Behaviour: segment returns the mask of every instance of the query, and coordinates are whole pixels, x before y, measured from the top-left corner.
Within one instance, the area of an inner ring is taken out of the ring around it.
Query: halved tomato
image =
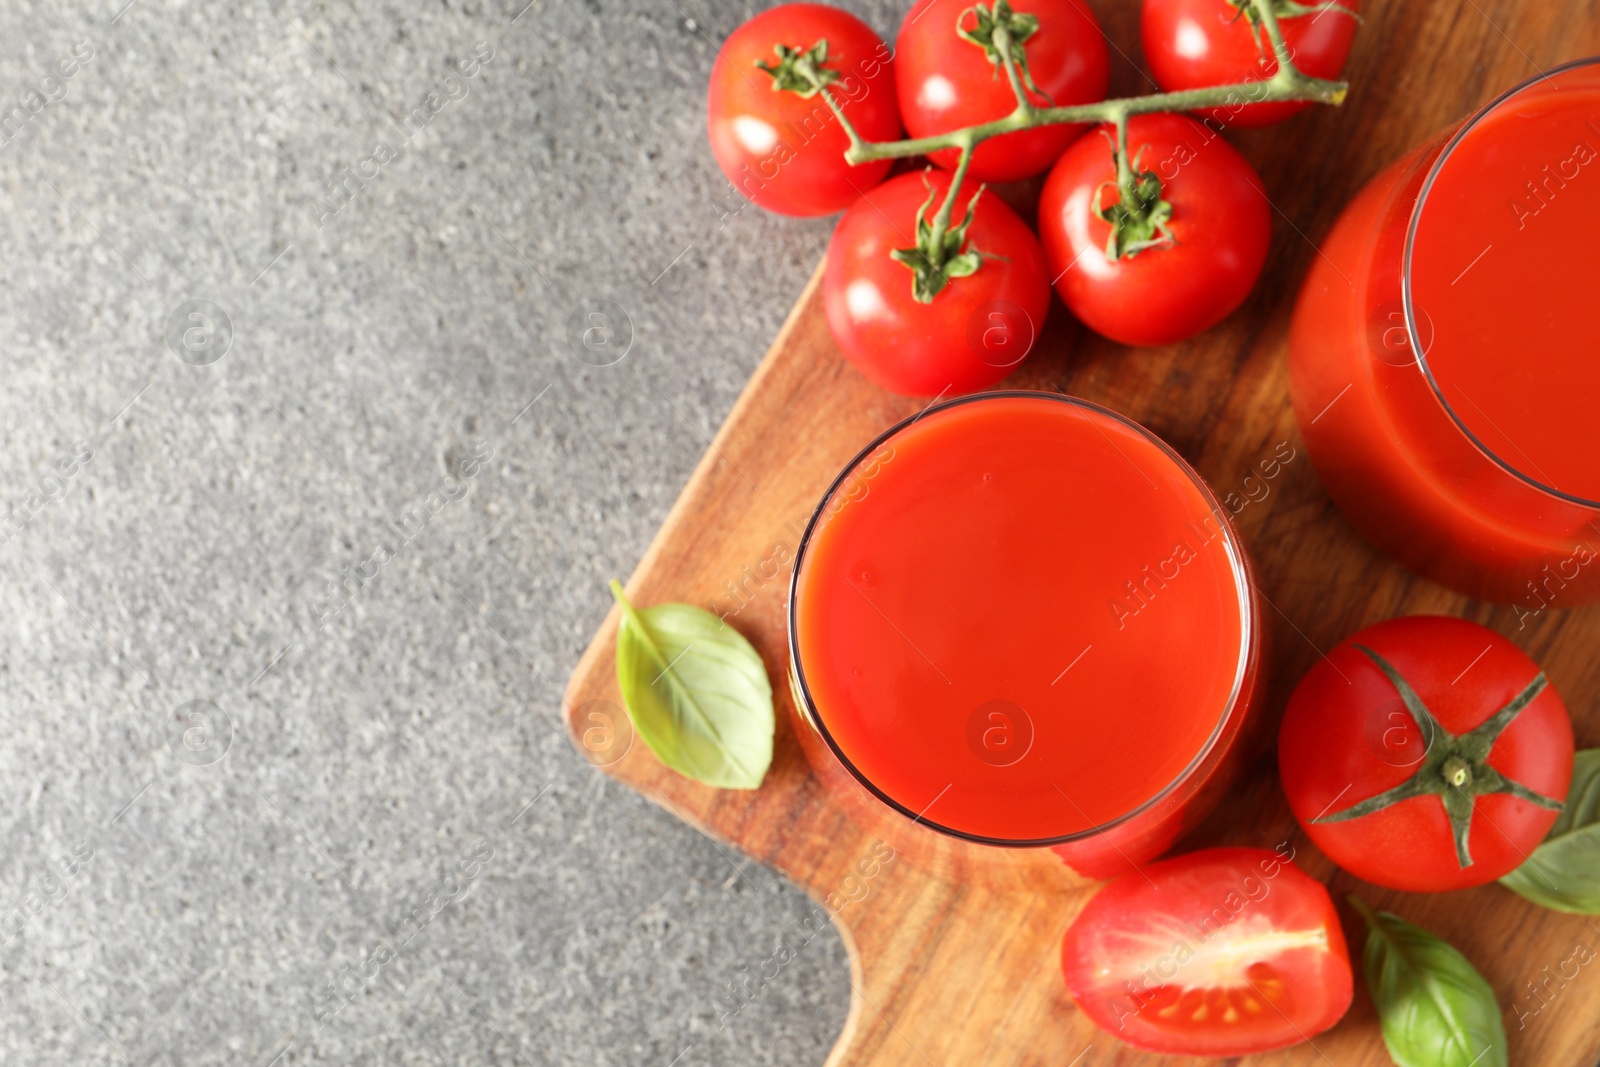
[[[1067,931],[1063,944],[1063,969],[1071,996],[1099,1027],[1137,1048],[1160,1052],[1200,1056],[1234,1056],[1295,1045],[1329,1028],[1342,1017],[1352,1000],[1352,970],[1342,929],[1327,888],[1292,865],[1293,850],[1286,843],[1276,851],[1233,847],[1202,850],[1151,865],[1113,880],[1091,900]]]

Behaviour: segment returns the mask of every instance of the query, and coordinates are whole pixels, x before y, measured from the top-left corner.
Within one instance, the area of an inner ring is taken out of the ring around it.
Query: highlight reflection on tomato
[[[844,209],[886,177],[892,164],[886,160],[852,166],[843,160],[849,139],[820,93],[807,97],[791,91],[774,91],[773,77],[755,64],[776,62],[775,45],[806,50],[825,40],[828,67],[840,75],[829,88],[856,130],[869,141],[898,140],[902,130],[895,96],[893,64],[889,49],[864,22],[845,11],[819,4],[793,2],[762,12],[741,25],[722,45],[712,71],[708,95],[708,128],[712,151],[722,171],[739,194],[764,209],[796,216],[827,215]]]

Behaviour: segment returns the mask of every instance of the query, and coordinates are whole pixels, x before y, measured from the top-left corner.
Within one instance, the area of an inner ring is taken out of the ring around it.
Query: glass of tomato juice
[[[1246,556],[1224,510],[1196,473],[1153,433],[1104,407],[1056,393],[1011,391],[974,394],[931,407],[872,441],[839,475],[814,513],[798,548],[789,606],[791,673],[798,736],[813,768],[858,823],[919,864],[953,880],[983,885],[1059,886],[1109,876],[1156,857],[1205,815],[1233,774],[1239,732],[1261,688],[1261,615]]]
[[[1519,616],[1600,599],[1600,451],[1591,443],[1600,370],[1589,319],[1600,275],[1600,59],[1590,58],[1556,68],[1503,94],[1460,125],[1381,172],[1347,208],[1314,261],[1296,307],[1290,337],[1290,378],[1295,412],[1315,467],[1334,501],[1369,540],[1414,571],[1467,594],[1517,606]]]

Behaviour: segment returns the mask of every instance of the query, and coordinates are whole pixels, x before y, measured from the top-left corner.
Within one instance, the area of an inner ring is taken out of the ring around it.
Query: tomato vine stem
[[[1015,114],[1032,115],[1037,109],[1028,95],[1023,83],[1025,47],[1023,41],[1016,42],[1017,51],[1013,52],[1012,34],[1007,26],[1003,23],[995,27],[992,40],[1000,62],[1018,103]],[[1005,7],[1005,0],[997,0],[996,7],[997,11]]]
[[[1114,126],[1118,200],[1109,210],[1096,203],[1096,212],[1114,227],[1107,249],[1108,258],[1135,255],[1170,241],[1151,238],[1152,233],[1164,234],[1168,208],[1160,198],[1161,182],[1151,172],[1139,173],[1128,150],[1129,119],[1146,114],[1247,106],[1254,103],[1304,101],[1340,105],[1346,96],[1348,83],[1311,77],[1296,67],[1277,15],[1285,0],[1236,0],[1265,34],[1277,62],[1277,70],[1267,79],[1064,106],[1035,104],[1026,90],[1033,84],[1026,63],[1025,40],[1038,27],[1036,18],[1011,11],[1009,0],[994,0],[992,8],[980,3],[963,11],[954,28],[960,37],[988,50],[1004,71],[1018,103],[1014,110],[1002,118],[932,136],[885,142],[868,141],[854,128],[831,86],[838,74],[820,65],[827,52],[823,41],[806,53],[780,45],[777,52],[794,74],[761,64],[777,80],[774,87],[822,97],[850,141],[844,157],[852,165],[924,155],[955,148],[960,154],[952,181],[929,228],[928,264],[936,271],[941,268],[944,242],[975,149],[986,140],[1018,131],[1063,124],[1108,124]],[[917,299],[930,301],[941,287],[917,287]],[[969,16],[976,18],[977,28],[969,31],[965,25]],[[1288,5],[1283,9],[1294,12],[1302,5]]]
[[[973,145],[963,146],[950,186],[931,223],[933,241],[938,245],[948,231],[952,217],[957,193],[963,184],[971,162]]]
[[[1266,102],[1309,101],[1336,105],[1342,103],[1348,91],[1347,82],[1321,79],[1304,74],[1296,66],[1273,7],[1273,0],[1251,0],[1278,60],[1278,70],[1266,79],[1073,105],[1042,107],[1032,105],[1014,81],[1020,106],[1006,117],[942,134],[882,143],[866,140],[854,129],[835,94],[825,87],[820,91],[851,143],[844,157],[852,164],[925,155],[945,149],[966,147],[1008,133],[1051,125],[1105,123],[1149,113],[1176,112]],[[1006,60],[1008,76],[1014,77],[1015,53]],[[1004,50],[1011,52],[1009,39]]]

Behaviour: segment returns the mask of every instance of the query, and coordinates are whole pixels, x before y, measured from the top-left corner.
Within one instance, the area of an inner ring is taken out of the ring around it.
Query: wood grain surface
[[[1600,52],[1600,5],[1591,0],[1415,0],[1368,4],[1347,73],[1353,88],[1343,109],[1317,108],[1283,126],[1229,135],[1262,174],[1277,210],[1272,253],[1253,297],[1225,323],[1182,346],[1129,350],[1078,329],[1057,302],[1035,355],[1004,385],[1070,392],[1129,414],[1165,438],[1225,497],[1286,441],[1297,456],[1234,520],[1257,561],[1271,628],[1270,693],[1243,779],[1209,820],[1179,847],[1290,842],[1303,869],[1328,882],[1337,900],[1351,890],[1451,940],[1487,976],[1505,1009],[1513,1064],[1590,1067],[1600,1054],[1600,968],[1585,968],[1569,983],[1550,979],[1578,943],[1600,947],[1600,922],[1539,909],[1497,886],[1431,896],[1395,893],[1359,883],[1327,862],[1299,832],[1281,797],[1269,742],[1292,685],[1325,649],[1356,628],[1393,615],[1434,612],[1470,617],[1507,635],[1543,664],[1573,712],[1580,746],[1600,746],[1600,609],[1546,610],[1520,627],[1514,610],[1476,603],[1409,575],[1367,546],[1333,507],[1315,477],[1290,410],[1285,356],[1289,316],[1300,281],[1341,207],[1383,166],[1503,90],[1555,63]],[[1066,996],[1058,967],[1059,940],[1088,891],[1012,893],[947,884],[902,859],[874,868],[875,840],[855,827],[810,773],[789,725],[785,623],[789,554],[824,488],[861,445],[920,405],[869,386],[838,354],[824,324],[818,270],[633,576],[628,591],[638,605],[678,600],[722,609],[764,656],[780,704],[777,752],[765,785],[755,793],[715,791],[666,771],[644,745],[621,735],[605,753],[605,770],[723,843],[779,870],[828,906],[851,952],[853,993],[848,1021],[828,1064],[1094,1067],[1181,1061],[1143,1055],[1095,1029]],[[1253,1065],[1388,1065],[1371,1002],[1359,987],[1354,1005],[1338,1027],[1296,1048],[1239,1061]],[[576,737],[608,716],[625,732],[612,664],[617,613],[611,612],[570,680],[565,710]],[[1113,45],[1114,94],[1153,91],[1139,64],[1138,4],[1131,0],[1091,0]],[[1346,908],[1347,932],[1358,946],[1362,931]]]

